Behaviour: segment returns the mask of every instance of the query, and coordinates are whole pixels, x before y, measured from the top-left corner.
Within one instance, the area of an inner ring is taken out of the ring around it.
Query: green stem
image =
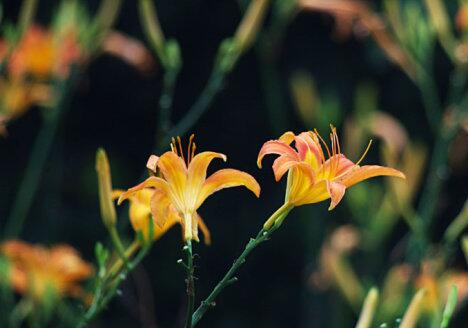
[[[250,239],[240,256],[236,259],[231,267],[205,300],[201,302],[200,306],[196,310],[193,314],[192,319],[192,327],[196,326],[196,325],[208,309],[215,306],[215,300],[224,288],[236,282],[237,278],[233,276],[245,262],[248,255],[258,246],[265,241],[267,241],[274,231],[278,229],[286,216],[287,216],[292,208],[289,204],[284,204],[268,218],[266,222],[270,222],[272,224],[265,224],[269,228],[262,228],[257,235],[255,239]]]
[[[161,150],[165,148],[170,141],[171,136],[183,135],[188,132],[210,106],[216,94],[222,89],[225,78],[225,72],[215,69],[211,75],[204,89],[195,103],[188,111],[182,119],[173,127],[168,132],[158,145],[157,150]]]
[[[160,60],[164,66],[167,62],[164,44],[165,44],[165,38],[163,33],[157,16],[155,4],[150,0],[140,0],[138,5],[140,21],[144,32],[148,40],[151,44],[155,50]]]
[[[186,282],[187,304],[187,308],[186,323],[185,328],[192,328],[192,317],[194,309],[195,290],[194,277],[193,255],[192,244],[191,240],[187,240],[185,245],[184,250],[187,254],[187,275]]]
[[[44,121],[40,131],[34,143],[32,151],[25,170],[25,174],[19,186],[12,208],[10,215],[5,226],[5,237],[15,238],[20,234],[34,199],[39,186],[41,176],[51,149],[52,144],[58,128],[59,123],[69,105],[69,96],[72,88],[73,88],[78,77],[78,71],[74,66],[67,80],[57,82],[55,89],[58,98],[56,107],[47,110],[44,114]]]
[[[93,301],[89,309],[82,315],[81,319],[77,325],[78,328],[84,328],[103,310],[117,293],[120,285],[127,277],[130,272],[141,262],[151,248],[152,242],[147,243],[140,251],[133,260],[129,262],[127,266],[122,266],[122,262],[120,261],[120,267],[114,275],[109,275],[99,280],[96,290],[94,294]],[[139,245],[138,243],[133,243],[128,249],[126,255],[131,255],[138,249]]]
[[[38,0],[24,0],[21,7],[19,17],[18,24],[18,28],[20,32],[20,36],[22,36],[25,32],[33,20],[37,9]]]
[[[126,254],[125,250],[115,226],[112,226],[108,228],[109,233],[111,237],[112,242],[118,254],[122,261],[125,266],[128,266],[128,258]]]
[[[122,0],[102,0],[99,7],[94,20],[95,24],[99,30],[99,34],[98,35],[91,46],[90,52],[92,53],[99,49],[99,47],[107,34],[114,24],[119,14],[122,4]]]
[[[245,262],[248,255],[258,246],[269,238],[270,236],[277,228],[273,225],[272,229],[266,231],[262,229],[260,231],[255,239],[250,239],[241,255],[236,259],[231,267],[225,275],[221,280],[215,287],[208,297],[203,301],[201,303],[194,313],[192,319],[192,328],[196,325],[203,316],[208,309],[215,306],[215,301],[216,297],[220,294],[223,289],[228,286],[237,281],[237,278],[233,276]]]
[[[450,146],[456,134],[457,128],[449,128],[442,127],[435,144],[431,159],[429,171],[418,209],[423,224],[426,229],[427,230],[435,213],[437,202],[443,182],[445,181],[447,174],[447,164]]]
[[[159,108],[160,110],[158,119],[158,123],[157,140],[165,139],[171,136],[169,132],[171,128],[171,117],[173,101],[175,85],[177,80],[178,70],[170,69],[165,72],[163,79],[163,86],[161,94],[159,100]]]
[[[419,89],[421,93],[421,97],[426,114],[426,117],[430,125],[433,132],[436,133],[439,129],[442,115],[443,107],[440,99],[438,95],[438,89],[434,79],[431,75],[426,72],[424,68],[418,66],[416,82]]]

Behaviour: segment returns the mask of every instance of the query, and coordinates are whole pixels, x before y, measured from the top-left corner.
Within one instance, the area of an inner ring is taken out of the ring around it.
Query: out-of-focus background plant
[[[357,162],[370,138],[374,142],[363,163],[379,163],[405,172],[406,180],[383,178],[363,182],[349,189],[338,207],[329,212],[323,203],[300,207],[291,213],[272,239],[253,253],[238,274],[237,288],[226,288],[200,322],[200,327],[464,327],[467,318],[468,280],[468,188],[468,2],[464,0],[251,0],[178,2],[162,0],[119,1],[27,0],[1,2],[0,43],[0,182],[0,327],[114,326],[184,327],[187,309],[205,299],[246,244],[276,207],[282,204],[284,188],[273,181],[270,169],[259,171],[254,164],[261,145],[289,130],[297,132],[316,129],[325,135],[332,123],[341,133],[342,148],[347,157]],[[182,251],[180,230],[184,222],[174,220],[162,228],[151,220],[150,190],[140,190],[117,208],[114,202],[124,191],[149,176],[157,175],[155,157],[170,149],[171,138],[180,135],[184,141],[195,132],[199,151],[210,149],[228,154],[230,165],[254,175],[262,187],[260,201],[234,190],[212,195],[200,211],[199,225],[205,239]],[[194,300],[188,290],[195,285]]]

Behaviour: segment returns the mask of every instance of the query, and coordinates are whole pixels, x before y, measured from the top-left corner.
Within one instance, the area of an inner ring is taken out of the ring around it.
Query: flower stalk
[[[79,73],[77,67],[72,67],[69,78],[65,81],[58,80],[55,87],[59,98],[55,107],[44,113],[44,121],[34,143],[23,178],[19,186],[12,208],[10,215],[5,226],[5,236],[10,237],[17,237],[21,232],[31,207],[40,182],[42,173],[49,155],[60,121],[65,112],[69,108],[70,93],[74,87],[79,77]]]
[[[234,283],[238,280],[235,276],[236,273],[245,262],[248,255],[258,246],[269,239],[272,234],[278,229],[281,224],[272,224],[281,218],[281,223],[290,211],[290,208],[287,212],[285,209],[285,204],[268,218],[266,222],[272,222],[268,230],[264,228],[261,229],[255,238],[249,240],[240,256],[236,259],[231,267],[214,288],[207,298],[201,302],[199,306],[193,314],[191,327],[195,327],[207,310],[215,306],[215,301],[218,295],[228,286]]]
[[[187,305],[186,328],[192,328],[192,317],[194,309],[195,290],[194,277],[193,253],[193,252],[191,239],[187,240],[183,249],[187,256],[187,262],[186,266],[187,274],[186,283]]]

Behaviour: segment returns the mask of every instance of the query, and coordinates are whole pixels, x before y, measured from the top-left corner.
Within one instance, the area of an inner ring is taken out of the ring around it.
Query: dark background
[[[312,73],[320,92],[332,92],[340,101],[343,118],[351,109],[356,86],[364,81],[375,84],[379,92],[379,107],[397,117],[409,131],[412,138],[432,144],[417,89],[401,71],[389,62],[371,40],[351,38],[337,42],[333,37],[333,19],[322,14],[300,13],[288,27],[279,55],[277,70],[283,82],[281,92],[285,102],[281,117],[272,117],[267,111],[261,83],[258,58],[254,49],[243,56],[209,109],[191,131],[195,133],[198,149],[219,151],[228,155],[228,164],[216,163],[209,169],[231,167],[247,171],[257,178],[262,187],[261,201],[242,188],[226,190],[211,196],[200,210],[212,233],[213,243],[209,248],[202,243],[196,245],[197,302],[206,296],[244,246],[250,236],[254,236],[265,220],[282,202],[284,183],[275,183],[268,158],[262,171],[256,167],[256,156],[263,143],[289,129],[297,132],[314,127],[304,125],[294,111],[286,82],[293,71],[302,69]],[[101,146],[108,151],[115,188],[127,188],[136,184],[153,146],[162,73],[159,68],[148,74],[142,74],[118,59],[102,54],[87,67],[73,95],[71,106],[62,123],[22,238],[31,242],[50,244],[65,242],[77,247],[87,260],[92,261],[95,242],[106,239],[106,232],[100,220],[94,161],[96,149]],[[344,201],[334,212],[327,212],[328,203],[299,208],[290,215],[282,229],[275,234],[272,240],[255,251],[238,275],[240,281],[223,292],[214,310],[207,312],[200,327],[344,327],[337,315],[349,323],[355,315],[336,292],[320,293],[307,287],[306,282],[310,273],[315,270],[318,252],[326,234],[339,224],[349,223],[349,212]],[[172,120],[177,121],[196,99],[208,78],[219,43],[234,32],[242,14],[236,1],[218,0],[179,1],[161,0],[156,3],[161,24],[165,34],[178,40],[182,49],[183,67],[177,84]],[[184,317],[185,298],[184,273],[175,261],[182,256],[180,230],[177,226],[156,243],[144,263],[123,286],[123,295],[117,298],[95,324],[100,327],[131,327],[157,320],[158,327],[180,327]],[[0,219],[7,216],[41,120],[38,110],[32,110],[9,126],[9,137],[0,139]],[[466,172],[459,172],[450,179],[443,193],[444,206],[440,210],[440,226],[445,226],[459,210],[466,197]],[[134,1],[125,1],[116,29],[144,41]],[[57,1],[40,1],[38,20],[46,25]],[[439,55],[436,64],[441,90],[445,89],[445,80],[450,64]],[[392,263],[382,266],[380,274],[369,276],[359,259],[356,268],[367,280],[377,282]],[[5,17],[14,20],[18,9],[17,1],[4,1]],[[378,152],[375,146],[366,159],[367,163],[378,162]],[[394,242],[406,232],[405,224],[400,224],[395,231]],[[126,235],[130,238],[132,233],[127,224]],[[98,6],[90,1],[90,11]]]

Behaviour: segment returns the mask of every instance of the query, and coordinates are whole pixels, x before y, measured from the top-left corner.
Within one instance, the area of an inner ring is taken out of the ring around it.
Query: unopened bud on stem
[[[98,176],[99,197],[100,201],[101,216],[104,223],[108,228],[115,226],[116,218],[116,212],[112,198],[112,186],[111,179],[110,168],[107,156],[103,148],[99,148],[96,154],[96,169]]]

